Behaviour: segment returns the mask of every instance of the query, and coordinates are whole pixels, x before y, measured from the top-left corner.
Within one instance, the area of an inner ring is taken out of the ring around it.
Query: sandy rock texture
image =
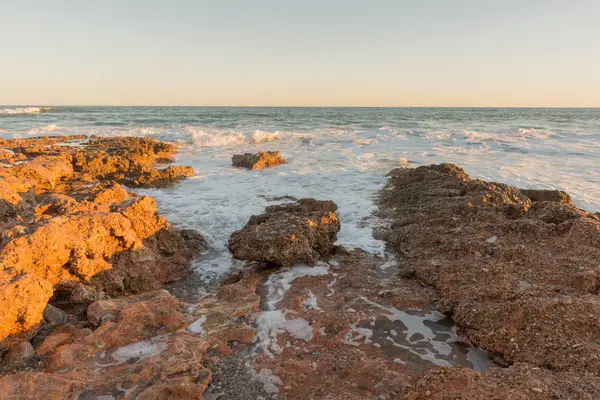
[[[481,375],[467,371],[440,372],[421,382],[425,390],[415,392],[410,398],[421,398],[451,385],[477,387],[466,398],[483,398],[498,388],[497,398],[558,398],[596,398],[600,393],[598,374],[600,370],[600,301],[598,297],[600,286],[600,217],[571,205],[569,194],[557,191],[521,190],[504,184],[473,179],[460,168],[449,163],[412,169],[402,168],[391,171],[387,187],[380,193],[380,214],[391,221],[390,228],[383,231],[383,237],[391,243],[399,258],[401,274],[434,287],[439,295],[438,308],[452,315],[464,335],[473,343],[499,356],[508,364],[527,364],[526,368],[510,368],[519,377],[508,381],[499,373]],[[434,398],[453,398],[451,393],[438,392]],[[539,386],[527,382],[539,375]]]
[[[248,153],[232,156],[232,166],[254,170],[263,169],[277,165],[287,163],[287,160],[280,156],[279,155],[279,151],[275,151],[271,152],[261,152],[254,154]]]
[[[23,333],[30,337],[42,321],[42,315],[48,302],[69,308],[68,304],[88,304],[96,300],[159,289],[163,283],[177,279],[187,272],[192,257],[204,247],[204,239],[195,232],[174,230],[163,217],[157,215],[155,201],[151,198],[130,193],[117,182],[140,186],[172,184],[191,173],[188,167],[170,167],[160,171],[155,168],[158,163],[171,161],[175,146],[148,139],[132,138],[43,137],[34,139],[0,140],[0,147],[17,161],[0,169],[0,350],[9,345],[8,336]]]
[[[233,233],[229,242],[229,248],[235,258],[243,260],[256,261],[263,261],[282,266],[290,266],[300,261],[314,265],[320,257],[328,254],[332,248],[340,228],[340,221],[334,213],[337,209],[335,203],[328,201],[320,201],[312,199],[301,199],[294,203],[278,205],[267,207],[264,214],[252,217],[243,229]]]
[[[217,294],[200,302],[193,310],[164,290],[160,290],[123,298],[97,301],[89,305],[87,311],[88,321],[64,325],[46,337],[37,346],[37,353],[43,355],[44,370],[16,373],[0,378],[0,399],[69,398],[100,398],[139,399],[200,399],[211,378],[211,371],[205,367],[208,357],[213,362],[230,353],[237,344],[245,346],[253,340],[254,333],[243,320],[247,315],[258,310],[259,297],[255,293],[258,276],[250,276],[235,283],[223,286]]]

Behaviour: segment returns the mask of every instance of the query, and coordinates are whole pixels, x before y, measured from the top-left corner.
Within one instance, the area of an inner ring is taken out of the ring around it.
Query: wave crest
[[[16,108],[4,108],[0,109],[0,115],[9,115],[30,114],[37,114],[50,111],[52,107],[18,107]]]
[[[55,124],[50,124],[48,125],[36,128],[30,129],[28,132],[29,135],[40,135],[42,134],[68,130],[69,129],[63,128]]]
[[[245,144],[257,144],[280,140],[279,132],[272,132],[256,130],[252,133],[245,133],[241,131],[229,130],[206,130],[199,127],[189,126],[185,128],[190,137],[188,143],[202,147],[230,147]]]

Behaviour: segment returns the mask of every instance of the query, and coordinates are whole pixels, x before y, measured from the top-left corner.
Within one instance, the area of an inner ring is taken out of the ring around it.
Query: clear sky
[[[363,106],[577,106],[600,107],[600,0],[216,0],[212,1],[190,0],[0,0],[0,105],[238,105]]]

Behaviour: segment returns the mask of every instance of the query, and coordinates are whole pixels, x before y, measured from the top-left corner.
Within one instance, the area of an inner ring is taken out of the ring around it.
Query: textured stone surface
[[[89,303],[99,299],[158,289],[162,284],[179,278],[188,271],[192,257],[205,247],[202,236],[191,232],[174,230],[164,218],[157,215],[154,199],[129,193],[117,181],[138,186],[167,186],[194,172],[190,167],[171,166],[159,171],[155,165],[170,161],[175,146],[148,139],[127,138],[45,137],[2,141],[2,147],[12,154],[11,159],[25,161],[8,167],[0,169],[0,350],[11,344],[2,339],[23,332],[30,338],[42,321],[42,313],[51,297],[59,303]],[[58,326],[62,322],[56,312],[46,311],[46,321]]]
[[[600,286],[600,220],[598,216],[566,203],[568,197],[556,192],[523,191],[503,184],[471,179],[462,169],[450,164],[392,170],[388,185],[381,193],[380,208],[383,216],[392,220],[392,224],[384,233],[401,260],[401,272],[436,288],[440,297],[439,308],[451,313],[465,335],[474,343],[499,355],[510,363],[524,362],[561,371],[575,370],[600,374],[600,301],[598,297]]]
[[[18,367],[24,365],[32,359],[35,355],[35,351],[33,347],[29,342],[25,341],[21,341],[14,344],[9,348],[7,352],[4,356],[2,360],[4,364],[10,367]]]
[[[239,167],[254,170],[262,169],[277,165],[282,164],[287,162],[283,157],[279,156],[279,151],[275,151],[271,152],[261,152],[254,154],[248,153],[237,155],[232,156],[232,165],[235,167]]]
[[[244,228],[233,233],[229,242],[229,248],[235,258],[254,261],[263,261],[283,266],[291,266],[300,260],[314,265],[320,257],[328,254],[331,250],[336,239],[340,226],[339,220],[334,213],[338,207],[332,201],[319,201],[312,199],[302,199],[295,203],[267,207],[264,214],[257,216],[252,216]]]

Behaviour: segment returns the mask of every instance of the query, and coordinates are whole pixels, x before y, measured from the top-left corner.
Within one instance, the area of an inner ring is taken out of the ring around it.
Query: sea
[[[376,218],[376,196],[386,182],[386,174],[396,167],[411,167],[446,162],[456,163],[473,177],[502,182],[520,187],[567,190],[577,206],[593,211],[600,211],[600,109],[422,108],[274,108],[252,107],[66,107],[0,106],[0,138],[25,138],[43,135],[141,136],[177,143],[180,147],[175,163],[194,166],[197,175],[170,189],[136,190],[156,198],[159,211],[176,226],[195,229],[206,237],[211,248],[195,265],[196,271],[208,284],[237,266],[227,250],[227,242],[232,232],[243,227],[251,215],[261,213],[266,206],[294,198],[310,197],[337,202],[342,227],[337,244],[386,256],[385,243],[373,238],[373,229],[383,222]],[[278,150],[290,163],[261,171],[241,170],[231,167],[231,155],[239,153]]]

